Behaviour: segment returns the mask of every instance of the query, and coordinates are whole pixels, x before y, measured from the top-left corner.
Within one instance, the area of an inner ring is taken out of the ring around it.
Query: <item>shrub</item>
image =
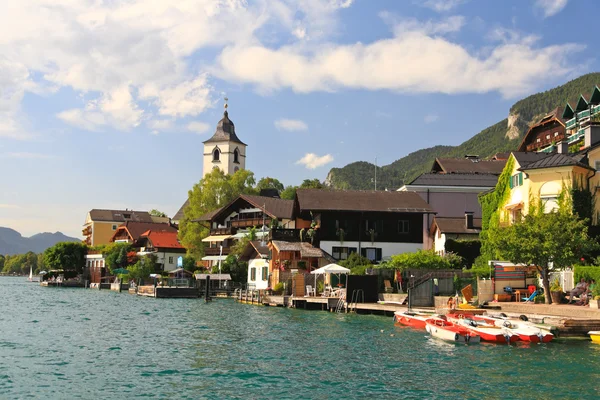
[[[273,291],[274,294],[279,295],[283,293],[284,287],[284,285],[281,281],[274,286]]]
[[[582,278],[589,282],[592,279],[596,281],[597,283],[600,282],[600,266],[574,266],[574,282],[579,282]]]
[[[418,250],[417,252],[411,253],[405,253],[392,256],[391,264],[393,268],[402,270],[415,269],[453,269],[460,268],[462,258],[454,253],[450,253],[445,256],[440,256],[432,250]]]

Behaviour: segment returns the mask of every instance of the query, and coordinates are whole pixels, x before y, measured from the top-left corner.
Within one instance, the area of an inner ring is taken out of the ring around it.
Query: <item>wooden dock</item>
[[[200,292],[198,288],[190,287],[184,287],[154,286],[150,285],[148,286],[138,286],[137,291],[137,295],[142,296],[158,298],[200,298]]]

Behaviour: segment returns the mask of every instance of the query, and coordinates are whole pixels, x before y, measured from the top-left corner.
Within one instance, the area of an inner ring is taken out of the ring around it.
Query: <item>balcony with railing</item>
[[[568,143],[571,144],[576,142],[583,138],[585,134],[585,130],[584,129],[580,129],[578,132],[568,137]]]
[[[221,254],[221,251],[219,247],[212,247],[208,248],[205,248],[204,251],[206,256],[217,256]],[[231,249],[230,247],[223,247],[222,253],[223,255],[227,255],[230,253]]]
[[[267,226],[270,222],[270,218],[266,218],[258,217],[256,218],[252,218],[233,220],[230,221],[231,227],[236,228],[245,228],[249,227],[262,226],[264,222]]]
[[[82,229],[82,235],[84,236],[88,236],[92,234],[92,228],[90,224]]]
[[[566,128],[567,130],[576,128],[577,122],[577,118],[575,117],[567,121],[566,122]]]
[[[300,242],[300,230],[296,229],[274,229],[269,232],[269,240],[277,240],[293,242]]]
[[[210,234],[211,236],[224,235],[234,235],[237,231],[237,230],[231,227],[226,227],[228,228],[220,228],[212,229],[210,230]]]

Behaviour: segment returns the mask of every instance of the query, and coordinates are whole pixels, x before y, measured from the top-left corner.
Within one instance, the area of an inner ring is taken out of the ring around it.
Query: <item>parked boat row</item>
[[[546,343],[555,338],[553,334],[527,321],[516,320],[501,316],[485,316],[455,313],[446,315],[436,315],[405,311],[397,311],[394,318],[395,323],[419,329],[424,329],[434,337],[453,342],[468,343],[476,343],[483,341],[501,344],[508,344],[520,341],[535,343]]]

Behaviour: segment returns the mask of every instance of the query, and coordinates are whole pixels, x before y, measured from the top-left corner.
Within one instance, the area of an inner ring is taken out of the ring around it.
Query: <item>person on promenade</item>
[[[456,304],[454,298],[455,297],[449,297],[447,304],[449,310],[451,311],[455,310],[456,306]]]
[[[594,282],[593,278],[587,286],[586,289],[580,296],[580,301],[575,304],[585,306],[589,304],[590,297],[592,296],[592,292],[595,288],[595,280]]]
[[[581,278],[580,282],[570,291],[569,304],[571,304],[574,296],[579,296],[587,290],[587,283],[586,283],[584,278]]]

